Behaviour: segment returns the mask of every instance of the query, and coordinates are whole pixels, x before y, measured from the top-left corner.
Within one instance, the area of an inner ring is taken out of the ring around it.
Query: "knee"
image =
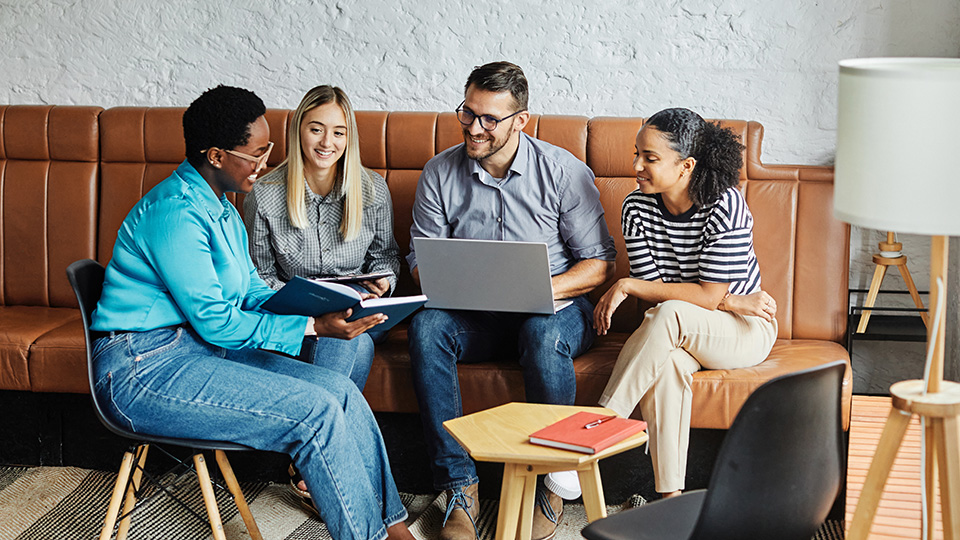
[[[674,329],[678,328],[683,315],[692,305],[687,302],[679,300],[667,300],[650,309],[645,316],[644,324],[651,324],[656,327]]]
[[[354,338],[355,344],[355,354],[358,362],[369,364],[372,360],[374,353],[374,343],[369,334],[364,333]]]
[[[666,300],[654,308],[657,318],[675,318],[689,305],[687,302],[680,300]]]
[[[415,314],[411,320],[408,330],[408,335],[410,340],[424,341],[434,339],[438,336],[447,334],[452,325],[453,320],[451,316],[443,310],[431,309],[423,309]]]
[[[440,351],[456,355],[458,349],[456,335],[457,333],[453,318],[443,310],[425,309],[417,313],[413,318],[408,328],[408,345],[410,353],[412,366],[416,369],[424,363],[446,357],[446,354],[435,354]]]
[[[551,358],[559,354],[569,354],[569,347],[558,328],[547,323],[548,317],[534,316],[525,320],[518,332],[518,344],[522,353],[520,357],[537,358]]]
[[[572,358],[584,352],[592,345],[594,335],[590,326],[578,321],[572,324],[569,320],[560,325],[557,317],[535,316],[527,319],[521,327],[518,336],[519,347],[527,355],[532,355],[541,359],[549,364],[558,356],[566,358]]]

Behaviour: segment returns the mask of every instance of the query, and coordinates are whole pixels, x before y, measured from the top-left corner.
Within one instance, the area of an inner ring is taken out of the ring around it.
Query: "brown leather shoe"
[[[534,540],[551,540],[555,536],[563,515],[563,499],[548,489],[539,485],[536,494],[536,503],[534,510],[531,537]]]
[[[440,540],[475,540],[479,538],[476,520],[479,513],[478,482],[461,488],[447,491],[447,508],[442,530],[440,534]]]

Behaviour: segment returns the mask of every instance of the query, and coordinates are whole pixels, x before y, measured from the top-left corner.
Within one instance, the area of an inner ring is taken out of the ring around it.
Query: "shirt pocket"
[[[280,234],[274,234],[271,239],[277,264],[282,274],[287,278],[301,274],[304,266],[305,257],[304,240],[304,234],[302,230],[298,229],[294,229]]]

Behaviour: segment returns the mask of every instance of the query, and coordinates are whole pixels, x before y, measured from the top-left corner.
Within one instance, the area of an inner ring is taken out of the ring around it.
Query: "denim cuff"
[[[387,517],[384,521],[385,526],[388,528],[401,522],[405,521],[409,516],[407,511],[405,508],[394,516]]]
[[[436,484],[434,488],[441,491],[452,490],[457,490],[455,489],[466,487],[479,482],[479,478],[475,475],[463,480],[456,480],[443,484]]]

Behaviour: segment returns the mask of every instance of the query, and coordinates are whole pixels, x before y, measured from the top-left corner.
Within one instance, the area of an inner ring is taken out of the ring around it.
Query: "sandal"
[[[291,462],[288,468],[288,473],[290,477],[290,486],[301,506],[318,516],[319,514],[313,503],[312,498],[309,492],[298,487],[299,484],[303,479],[299,472]]]

